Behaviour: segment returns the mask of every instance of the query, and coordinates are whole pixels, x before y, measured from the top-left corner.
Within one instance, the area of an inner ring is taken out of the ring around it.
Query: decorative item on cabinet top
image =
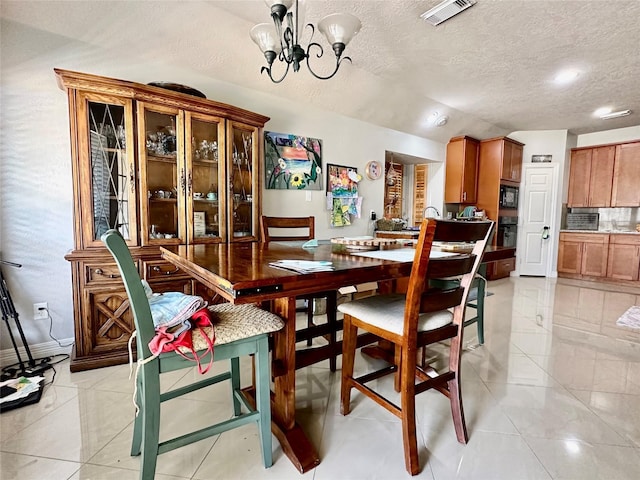
[[[202,98],[206,98],[206,95],[198,90],[191,87],[185,86],[180,84],[168,82],[149,82],[148,85],[182,93]]]

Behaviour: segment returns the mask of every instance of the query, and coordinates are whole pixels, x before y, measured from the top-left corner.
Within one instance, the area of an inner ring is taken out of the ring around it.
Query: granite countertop
[[[560,229],[560,232],[575,233],[583,233],[606,234],[630,234],[639,235],[640,232],[633,230],[612,229],[610,230],[587,230],[565,229]]]

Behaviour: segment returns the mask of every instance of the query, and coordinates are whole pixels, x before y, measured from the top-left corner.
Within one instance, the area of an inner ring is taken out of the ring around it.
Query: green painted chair
[[[141,455],[140,479],[149,480],[154,478],[158,455],[244,425],[250,422],[257,422],[259,428],[263,460],[265,468],[272,466],[272,451],[270,393],[270,371],[268,357],[268,335],[282,328],[284,324],[281,318],[253,305],[220,304],[209,307],[215,318],[215,328],[214,361],[230,359],[230,370],[166,392],[160,391],[160,374],[186,368],[196,368],[196,363],[185,359],[174,352],[164,353],[140,365],[136,380],[136,402],[140,410],[135,420],[131,456]],[[161,403],[225,380],[231,380],[234,416],[228,420],[161,442],[159,438]],[[127,246],[121,235],[115,230],[109,230],[101,238],[117,262],[129,299],[135,323],[138,361],[152,358],[148,345],[155,334],[149,303],[137,269]],[[256,409],[252,407],[240,392],[239,356],[254,354],[255,366]],[[242,413],[241,403],[245,406],[248,413]]]

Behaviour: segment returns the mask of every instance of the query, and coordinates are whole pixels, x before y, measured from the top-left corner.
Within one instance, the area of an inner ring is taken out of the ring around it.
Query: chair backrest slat
[[[279,241],[311,240],[315,237],[315,217],[282,217],[262,216],[260,220],[262,242]],[[285,231],[285,234],[278,235],[277,233],[272,234],[273,230]]]
[[[461,303],[464,292],[464,288],[459,287],[447,290],[437,289],[431,289],[423,293],[421,297],[420,312],[425,313],[438,311],[454,307]]]

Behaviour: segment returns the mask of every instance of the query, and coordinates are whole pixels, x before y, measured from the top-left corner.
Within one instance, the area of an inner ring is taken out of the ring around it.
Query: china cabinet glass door
[[[146,104],[138,102],[138,121],[139,155],[141,179],[141,207],[142,239],[143,245],[186,243],[186,231],[184,219],[184,201],[187,187],[185,169],[183,158],[184,144],[182,133],[182,116],[178,109]]]
[[[83,159],[79,173],[79,188],[84,192],[82,196],[85,200],[82,219],[83,237],[88,242],[88,246],[104,246],[100,240],[101,235],[110,229],[117,229],[122,235],[129,245],[136,245],[137,239],[135,192],[135,169],[133,151],[133,118],[132,101],[120,98],[83,93],[79,95],[78,116],[79,146],[79,154]]]
[[[259,151],[258,132],[257,128],[237,122],[229,121],[227,134],[228,141],[227,149],[228,153],[227,166],[229,214],[228,224],[229,228],[229,241],[255,241],[258,237],[258,217],[257,202],[253,202],[255,193],[259,192],[258,179],[260,178],[258,168]]]
[[[185,112],[185,139],[191,139],[185,144],[186,156],[187,184],[186,207],[188,221],[188,243],[203,243],[220,242],[224,240],[226,236],[225,222],[227,217],[224,207],[226,203],[224,184],[224,165],[225,155],[224,120],[220,118]]]

